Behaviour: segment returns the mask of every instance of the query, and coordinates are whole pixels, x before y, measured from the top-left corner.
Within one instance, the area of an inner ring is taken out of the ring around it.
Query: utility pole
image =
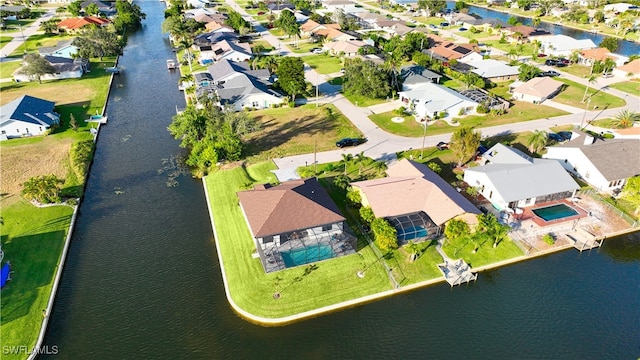
[[[317,141],[315,137],[314,138],[314,172],[314,176],[316,176],[317,172]]]
[[[316,108],[318,108],[319,98],[319,91],[318,87],[319,87],[318,73],[316,70]]]
[[[424,121],[424,127],[422,145],[420,159],[423,159],[423,155],[425,146],[426,135],[427,125],[427,120],[426,118],[422,121]]]
[[[583,128],[583,124],[585,120],[587,111],[589,105],[591,100],[591,96],[587,98],[587,101],[585,105],[585,109],[584,111],[582,120],[580,124],[580,130],[584,129]]]

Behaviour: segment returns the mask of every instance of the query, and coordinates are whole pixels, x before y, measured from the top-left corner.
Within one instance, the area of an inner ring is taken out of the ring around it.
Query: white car
[[[320,48],[316,48],[312,50],[312,53],[316,54],[320,54],[324,52],[324,49]]]

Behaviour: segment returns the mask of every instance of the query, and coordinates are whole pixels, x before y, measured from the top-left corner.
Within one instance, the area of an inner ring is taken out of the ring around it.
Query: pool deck
[[[557,200],[544,203],[536,204],[536,206],[532,208],[524,208],[523,213],[519,215],[515,215],[517,219],[521,221],[526,220],[532,220],[537,226],[543,227],[557,224],[565,222],[575,221],[579,219],[588,217],[588,212],[586,211],[576,204],[565,199],[563,200]],[[533,211],[538,209],[555,205],[559,204],[563,204],[570,207],[579,213],[573,216],[565,217],[558,219],[547,221],[536,215]]]

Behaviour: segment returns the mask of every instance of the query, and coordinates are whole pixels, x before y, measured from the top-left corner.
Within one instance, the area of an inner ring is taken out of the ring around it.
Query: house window
[[[40,125],[39,130],[40,131],[42,131],[42,127]]]
[[[333,227],[332,224],[328,224],[330,225],[323,225],[322,228],[323,231],[330,231],[332,228]]]
[[[256,107],[255,108],[259,107],[259,103],[257,101],[253,101],[252,103],[252,107]]]
[[[490,191],[489,195],[489,199],[493,198],[492,197],[492,193],[494,192]]]
[[[273,240],[273,236],[266,236],[262,238],[262,242],[263,244],[272,243],[274,239]]]
[[[7,131],[3,130],[2,129],[1,134],[6,134],[6,132]]]

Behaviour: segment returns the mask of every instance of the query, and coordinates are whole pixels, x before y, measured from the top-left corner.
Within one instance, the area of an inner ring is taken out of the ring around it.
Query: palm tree
[[[342,160],[339,162],[344,165],[344,174],[346,177],[348,167],[353,160],[354,158],[352,154],[350,154],[346,153],[348,154],[342,154]]]
[[[385,162],[383,161],[375,161],[372,165],[373,169],[375,169],[378,174],[379,174],[385,170],[386,170],[387,166]]]
[[[540,130],[535,130],[527,139],[527,143],[529,147],[529,151],[532,153],[539,153],[540,149],[541,151],[547,143],[547,138],[548,136],[546,131]]]
[[[359,164],[359,170],[358,174],[360,177],[363,165],[363,164],[367,158],[364,154],[364,151],[362,151],[358,154],[356,154],[355,159],[357,164]]]
[[[604,74],[611,72],[612,70],[616,65],[615,61],[612,59],[607,57],[604,62],[604,68],[603,73],[606,73]]]
[[[387,59],[384,64],[387,70],[391,76],[392,82],[392,88],[395,92],[399,90],[398,77],[399,72],[399,68],[402,62],[401,56],[397,52],[393,52]]]
[[[640,122],[640,113],[632,111],[625,109],[616,115],[612,123],[616,128],[628,128],[633,126],[635,122]]]
[[[585,103],[584,102],[587,97],[587,93],[589,89],[590,85],[596,83],[597,79],[597,77],[593,74],[588,77],[587,82],[588,82],[586,88],[585,87],[585,92],[581,101],[581,102]]]

